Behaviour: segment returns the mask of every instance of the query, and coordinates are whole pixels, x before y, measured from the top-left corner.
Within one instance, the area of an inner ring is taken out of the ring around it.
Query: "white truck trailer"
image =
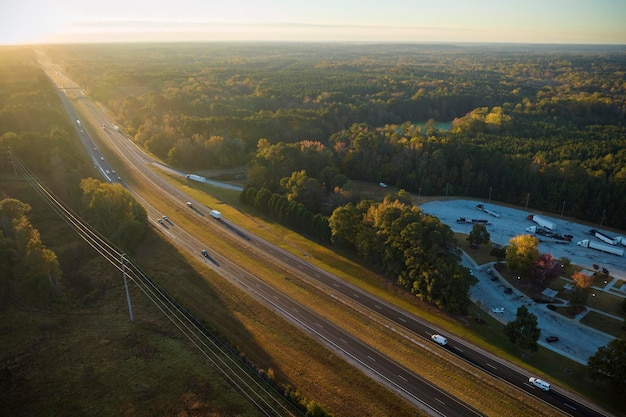
[[[590,231],[589,229],[589,234],[611,245],[616,245],[621,242],[620,241],[621,239],[609,236],[606,234],[602,232],[595,229],[591,229]]]
[[[185,177],[190,180],[206,183],[207,181],[207,179],[205,177],[196,175],[194,174],[187,174]]]
[[[556,230],[557,227],[556,224],[540,216],[531,214],[532,215],[528,215],[527,219],[532,221],[536,223],[541,226],[550,230]]]
[[[623,256],[624,252],[624,249],[609,245],[592,241],[588,239],[583,240],[578,242],[577,245],[580,246],[593,249],[607,253],[613,254],[619,256]]]

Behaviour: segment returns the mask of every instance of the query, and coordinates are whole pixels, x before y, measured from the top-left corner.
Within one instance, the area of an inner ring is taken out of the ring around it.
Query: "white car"
[[[443,346],[447,344],[447,338],[438,334],[433,334],[431,337],[432,340],[437,343]]]
[[[550,384],[538,378],[533,377],[529,377],[529,382],[533,385],[541,389],[546,392],[550,390]]]
[[[494,313],[499,314],[505,313],[504,312],[505,309],[502,307],[495,307],[490,310]]]

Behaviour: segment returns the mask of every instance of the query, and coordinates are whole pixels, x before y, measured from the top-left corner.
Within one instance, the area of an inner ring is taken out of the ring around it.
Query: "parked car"
[[[550,343],[559,341],[559,338],[556,336],[550,336],[545,338],[546,342]]]
[[[498,314],[504,313],[504,310],[506,310],[502,307],[495,307],[491,309],[492,312]]]
[[[505,288],[504,293],[507,294],[512,294],[513,292],[513,291],[510,287],[506,287],[508,288]]]

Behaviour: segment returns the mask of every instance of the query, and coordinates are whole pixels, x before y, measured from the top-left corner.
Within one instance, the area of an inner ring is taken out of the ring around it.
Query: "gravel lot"
[[[484,311],[504,323],[514,320],[517,308],[523,304],[538,318],[539,326],[542,330],[540,344],[586,365],[588,358],[596,352],[598,348],[610,342],[614,337],[581,324],[575,319],[568,319],[546,308],[546,304],[536,303],[503,280],[491,281],[488,271],[492,265],[476,265],[470,257],[464,255],[463,264],[474,270],[474,274],[480,282],[471,289],[471,297]],[[472,224],[457,224],[457,218],[488,220],[487,228],[493,242],[506,245],[511,237],[527,233],[526,228],[536,224],[526,218],[528,214],[538,213],[483,203],[485,208],[497,213],[498,218],[476,208],[478,201],[449,199],[426,202],[419,206],[424,212],[438,217],[441,221],[451,227],[453,231],[467,234],[472,229]],[[607,268],[615,281],[619,279],[626,280],[626,258],[600,252],[595,250],[577,246],[576,242],[585,239],[598,240],[588,235],[589,226],[570,222],[558,217],[546,216],[541,213],[541,217],[548,219],[557,225],[557,232],[563,235],[570,234],[574,236],[573,241],[568,244],[542,242],[539,246],[540,253],[550,253],[557,259],[564,256],[570,259],[572,263],[591,270],[594,263]],[[547,336],[558,336],[560,341],[550,343],[544,342]],[[490,310],[495,307],[504,307],[504,313],[498,314]],[[504,294],[506,287],[512,287],[512,294]]]

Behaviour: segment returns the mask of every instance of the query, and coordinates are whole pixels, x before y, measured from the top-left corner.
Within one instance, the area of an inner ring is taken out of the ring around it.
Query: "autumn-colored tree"
[[[546,287],[548,282],[559,277],[562,270],[561,263],[553,258],[551,254],[547,253],[545,254],[540,254],[531,269],[530,274],[531,279],[534,285],[536,290],[542,290]]]
[[[586,305],[590,293],[590,289],[594,282],[593,276],[577,271],[572,276],[575,285],[570,297],[568,308],[568,312],[571,314],[576,314],[583,310]]]
[[[522,277],[528,277],[532,266],[535,262],[539,254],[538,249],[539,242],[535,236],[529,235],[520,235],[510,239],[506,252],[506,263],[508,268],[517,274]]]

